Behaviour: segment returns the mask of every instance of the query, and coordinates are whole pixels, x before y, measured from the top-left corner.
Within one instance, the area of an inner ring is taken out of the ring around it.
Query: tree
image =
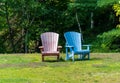
[[[31,27],[35,25],[32,25],[34,21],[34,20],[37,16],[37,14],[36,16],[37,12],[36,10],[38,6],[38,2],[33,0],[20,0],[22,1],[17,0],[13,1],[15,0],[3,0],[2,4],[3,3],[4,4],[3,7],[3,12],[5,12],[5,16],[4,19],[6,19],[6,24],[8,28],[7,30],[9,31],[9,37],[8,37],[11,43],[7,42],[12,46],[7,46],[10,48],[10,52],[18,52],[18,48],[21,48],[20,52],[27,52],[28,50],[28,48],[29,40],[28,40],[30,36],[28,35],[32,34],[28,32],[31,31]]]
[[[118,23],[116,27],[119,28],[120,28],[120,0],[119,3],[114,4],[113,6],[114,12],[115,10],[116,15],[118,18],[118,19],[119,25]]]

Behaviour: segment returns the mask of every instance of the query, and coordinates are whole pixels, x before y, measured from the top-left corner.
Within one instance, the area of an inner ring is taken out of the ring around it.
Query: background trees
[[[35,52],[39,52],[38,46],[41,45],[40,36],[40,34],[47,31],[51,31],[56,32],[60,34],[60,39],[59,43],[64,46],[64,38],[63,36],[64,32],[74,30],[72,31],[77,31],[79,32],[81,28],[81,30],[83,35],[83,39],[88,41],[86,42],[83,41],[83,43],[92,43],[90,44],[97,42],[97,34],[98,35],[103,33],[104,32],[111,30],[116,27],[116,26],[119,22],[118,17],[114,16],[117,14],[118,10],[114,4],[119,2],[117,0],[71,0],[1,0],[0,5],[0,37],[1,41],[0,42],[0,53],[14,53],[18,52],[22,53]],[[95,48],[93,45],[93,48],[97,49],[99,45],[100,44],[96,43]],[[80,27],[77,25],[80,24]],[[76,16],[77,14],[77,18],[76,20]]]

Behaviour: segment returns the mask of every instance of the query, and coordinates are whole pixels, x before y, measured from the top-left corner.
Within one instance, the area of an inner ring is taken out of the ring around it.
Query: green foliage
[[[39,51],[38,46],[41,45],[40,34],[44,32],[50,31],[59,33],[60,34],[59,43],[60,45],[64,46],[65,43],[63,34],[67,31],[77,31],[79,32],[78,24],[76,20],[76,11],[78,15],[78,18],[81,28],[84,38],[89,43],[91,43],[97,35],[112,29],[117,26],[115,25],[117,24],[115,15],[113,10],[112,7],[114,2],[115,4],[117,0],[1,0],[0,7],[0,40],[1,38],[0,45],[0,53],[22,52],[31,52],[36,52],[38,49]],[[93,21],[93,28],[89,28],[91,27],[91,21]]]
[[[116,16],[120,15],[120,3],[119,4],[115,4],[114,3],[113,8],[116,13]]]
[[[37,36],[36,38],[36,35],[39,35],[34,33],[37,33],[38,31],[40,35],[40,30],[38,27],[39,27],[38,23],[36,26],[36,23],[37,20],[34,19],[39,19],[37,18],[41,15],[37,13],[39,7],[40,9],[41,5],[42,4],[38,5],[40,4],[36,1],[32,0],[20,0],[22,1],[16,0],[12,0],[10,1],[6,0],[2,2],[4,3],[3,4],[1,10],[5,12],[6,13],[2,16],[0,16],[1,25],[5,25],[3,29],[3,30],[8,29],[6,32],[7,32],[7,38],[3,39],[3,40],[1,43],[0,41],[1,45],[1,49],[3,49],[3,46],[6,47],[6,50],[4,49],[6,52],[24,52],[25,47],[28,47],[30,42],[30,40],[37,40],[35,39],[39,37]],[[35,37],[33,39],[33,35],[31,38],[31,34],[32,35],[34,34],[35,34]],[[1,37],[5,35],[3,34],[1,34]],[[21,50],[19,49],[17,48],[21,48]],[[37,28],[36,29],[36,30],[33,29]],[[3,50],[0,51],[3,52]],[[12,45],[11,43],[12,40]]]
[[[119,44],[120,40],[120,32],[119,34],[120,30],[120,29],[113,29],[113,30],[106,32],[105,32],[102,34],[97,36],[98,40],[97,38],[97,41],[94,42],[96,42],[95,45],[97,45],[94,50],[98,51],[96,50],[99,49],[99,51],[104,52],[113,52],[111,51],[116,52],[120,52],[120,42]],[[94,48],[94,45],[93,46]]]
[[[113,5],[113,3],[118,3],[120,1],[118,0],[98,0],[97,2],[97,6],[101,7],[109,5]]]

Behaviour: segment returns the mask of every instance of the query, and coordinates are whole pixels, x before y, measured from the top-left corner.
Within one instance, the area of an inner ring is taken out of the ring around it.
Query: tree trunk
[[[25,29],[25,43],[24,50],[25,48],[25,53],[28,53],[28,31],[29,30]]]

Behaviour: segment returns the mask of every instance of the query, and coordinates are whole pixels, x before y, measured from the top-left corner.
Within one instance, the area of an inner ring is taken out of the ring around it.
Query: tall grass
[[[120,54],[118,53],[91,53],[91,59],[89,60],[85,60],[81,61],[77,60],[74,62],[71,61],[73,60],[64,61],[65,54],[61,54],[61,58],[62,58],[59,62],[53,61],[51,61],[57,59],[55,58],[57,57],[53,58],[48,57],[44,59],[48,60],[45,62],[41,62],[41,58],[40,54],[1,54],[0,57],[0,83],[120,83]]]

